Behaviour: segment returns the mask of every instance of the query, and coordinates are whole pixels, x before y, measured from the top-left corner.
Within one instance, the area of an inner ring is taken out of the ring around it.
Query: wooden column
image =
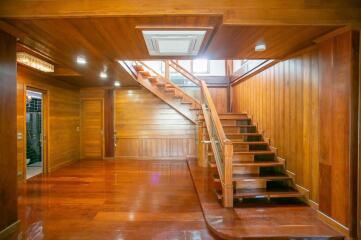
[[[105,89],[104,100],[104,125],[105,150],[105,157],[108,158],[113,158],[114,156],[114,140],[115,142],[114,135],[114,90],[112,89],[107,89],[106,91]]]
[[[224,144],[224,176],[223,197],[223,206],[226,207],[233,207],[233,166],[232,168],[233,162],[233,147],[232,142],[228,140]]]
[[[197,125],[198,129],[198,166],[203,167],[207,167],[208,157],[207,159],[208,145],[203,142],[205,139],[205,133],[206,131],[204,121],[199,120]]]
[[[16,39],[13,37],[5,33],[0,31],[0,239],[14,239],[18,225],[17,210],[17,159],[16,118],[16,64]]]

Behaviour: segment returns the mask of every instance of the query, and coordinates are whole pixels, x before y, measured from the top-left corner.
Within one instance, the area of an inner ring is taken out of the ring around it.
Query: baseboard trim
[[[76,159],[69,161],[58,164],[52,167],[49,167],[49,173],[53,172],[60,168],[64,167],[73,163],[79,160],[80,159]]]
[[[10,225],[6,228],[1,231],[0,232],[0,240],[5,240],[10,239],[10,237],[14,235],[20,228],[20,222],[18,219],[17,221]]]
[[[323,213],[319,210],[317,210],[317,214],[318,218],[327,224],[332,228],[340,232],[346,236],[348,239],[349,237],[349,228],[348,228],[342,224],[338,222],[334,219],[327,215]]]
[[[146,157],[128,156],[119,156],[113,159],[116,160],[158,160],[162,161],[171,160],[183,160],[183,161],[187,160],[187,157]]]

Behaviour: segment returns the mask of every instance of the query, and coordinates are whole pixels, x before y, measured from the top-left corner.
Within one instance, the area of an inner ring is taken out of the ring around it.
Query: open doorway
[[[44,148],[43,144],[44,130],[44,113],[43,109],[44,101],[44,96],[42,92],[31,89],[32,90],[27,89],[26,92],[26,177],[27,179],[40,174],[43,173],[44,159]]]

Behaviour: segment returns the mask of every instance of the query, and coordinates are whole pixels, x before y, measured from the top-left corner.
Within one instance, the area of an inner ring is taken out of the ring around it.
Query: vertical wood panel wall
[[[1,134],[0,143],[0,232],[11,225],[13,225],[17,220],[17,175],[16,170],[17,166],[16,155],[16,49],[16,39],[13,37],[5,33],[0,31],[0,136]],[[13,239],[9,236],[5,236],[1,234],[0,239]]]
[[[115,130],[117,134],[115,157],[119,159],[183,159],[196,156],[195,129],[195,125],[180,114],[175,110],[155,96],[146,90],[137,88],[138,89],[120,89],[115,91]]]
[[[52,78],[44,74],[30,70],[18,65],[17,78],[17,131],[20,132],[25,136],[24,128],[25,118],[25,87],[29,86],[40,89],[47,90],[49,102],[48,116],[49,134],[48,138],[49,160],[48,158],[49,171],[52,171],[63,165],[80,158],[80,137],[78,128],[80,125],[80,112],[79,89]],[[25,143],[24,138],[18,141],[18,172],[22,173],[22,166],[24,166],[25,156]]]
[[[213,101],[215,105],[216,109],[218,113],[224,113],[228,112],[228,88],[226,87],[209,87],[209,90]]]
[[[279,156],[286,159],[287,170],[294,174],[297,184],[309,190],[309,198],[318,204],[321,211],[346,227],[350,227],[350,174],[349,164],[350,130],[351,82],[351,33],[347,32],[320,43],[309,51],[281,62],[233,87],[233,112],[248,112],[258,125],[259,129],[264,131],[265,136],[270,139],[272,145],[278,149]]]

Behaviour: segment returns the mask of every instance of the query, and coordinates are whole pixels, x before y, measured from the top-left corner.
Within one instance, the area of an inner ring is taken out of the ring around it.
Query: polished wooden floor
[[[78,162],[60,169],[46,176],[37,176],[19,184],[19,217],[21,221],[24,239],[110,239],[209,239],[214,239],[207,230],[197,196],[185,161],[128,161],[88,160]]]
[[[222,208],[213,190],[212,176],[210,176],[209,171],[205,168],[198,167],[195,162],[189,162],[189,167],[205,218],[209,227],[218,237],[226,239],[244,239],[261,240],[270,239],[285,240],[292,239],[325,240],[340,240],[344,239],[342,234],[332,229],[318,218],[315,210],[305,204],[290,199],[285,202],[266,202],[248,203],[244,202],[237,204],[235,208]]]

